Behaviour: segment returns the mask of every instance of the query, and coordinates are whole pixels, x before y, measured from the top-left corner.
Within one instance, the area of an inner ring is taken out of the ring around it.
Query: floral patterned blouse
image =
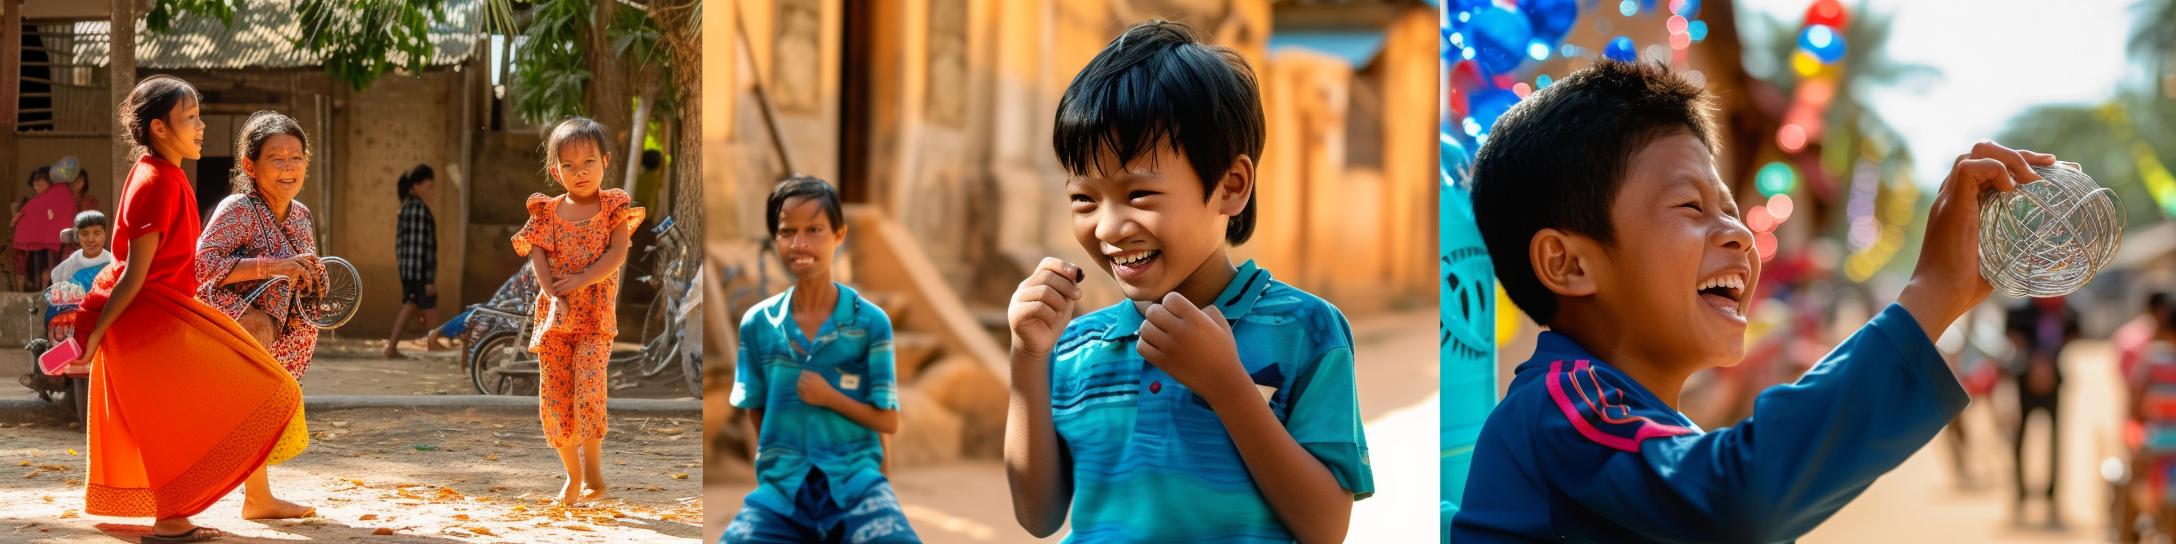
[[[301,290],[295,281],[279,282],[253,301],[244,298],[268,280],[254,280],[221,285],[244,259],[261,258],[280,259],[303,253],[316,253],[310,211],[299,202],[291,202],[287,219],[281,222],[264,197],[254,192],[229,196],[218,205],[198,242],[196,256],[197,298],[232,318],[238,318],[250,308],[262,310],[281,325],[280,337],[267,350],[298,380],[309,363],[319,331],[305,319],[298,298]],[[321,264],[308,279],[299,279],[313,286],[326,285],[325,272]]]
[[[560,217],[555,209],[567,198],[533,194],[525,203],[531,219],[512,239],[516,253],[527,258],[533,250],[545,250],[552,277],[569,277],[580,273],[598,260],[608,251],[613,231],[623,226],[631,231],[644,221],[646,209],[632,206],[630,194],[618,189],[608,189],[599,192],[601,206],[598,215],[573,223]],[[546,336],[561,334],[587,335],[598,334],[608,338],[618,334],[614,306],[621,278],[617,269],[605,279],[567,294],[555,322],[551,322],[553,310],[552,302],[547,294],[539,292],[535,300],[534,323],[538,333],[533,341],[540,343]]]

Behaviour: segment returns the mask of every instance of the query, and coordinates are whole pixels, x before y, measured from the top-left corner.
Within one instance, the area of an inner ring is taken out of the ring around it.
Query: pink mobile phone
[[[78,358],[82,352],[81,348],[77,341],[71,337],[43,354],[39,358],[40,369],[46,374],[56,376],[64,375],[68,364]]]

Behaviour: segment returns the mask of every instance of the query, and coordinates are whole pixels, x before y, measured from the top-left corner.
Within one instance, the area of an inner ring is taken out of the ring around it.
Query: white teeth
[[[1743,290],[1745,286],[1745,277],[1741,274],[1732,274],[1730,275],[1704,280],[1697,286],[1696,291],[1719,287]]]

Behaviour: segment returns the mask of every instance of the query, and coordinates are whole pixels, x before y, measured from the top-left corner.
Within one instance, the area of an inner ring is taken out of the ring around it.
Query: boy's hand
[[[1991,294],[1993,286],[1980,275],[1978,253],[1981,198],[1986,191],[2015,191],[2019,185],[2043,179],[2030,166],[2055,164],[2056,156],[2007,148],[1992,141],[1983,141],[1975,145],[1971,153],[1958,157],[1932,204],[1920,256],[1909,283],[1897,299],[1931,337],[1937,339],[1950,323]]]
[[[833,402],[840,394],[822,375],[808,370],[803,370],[796,384],[796,390],[798,395],[804,403],[814,406],[827,407],[833,406]]]
[[[1238,356],[1232,330],[1220,310],[1213,306],[1203,310],[1175,291],[1166,295],[1160,303],[1151,305],[1145,313],[1137,350],[1146,361],[1162,370],[1215,406],[1218,400],[1236,391],[1252,392],[1251,383]]]
[[[1070,322],[1074,305],[1083,294],[1078,284],[1085,276],[1080,267],[1053,257],[1043,259],[1035,271],[1018,286],[1008,307],[1008,324],[1012,334],[1012,344],[1015,349],[1037,357],[1048,357],[1058,337]]]

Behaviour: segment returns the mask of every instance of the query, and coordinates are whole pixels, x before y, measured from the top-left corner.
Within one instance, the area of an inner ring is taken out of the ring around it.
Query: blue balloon
[[[1526,18],[1518,12],[1501,6],[1494,6],[1477,12],[1470,24],[1471,32],[1468,36],[1472,47],[1476,50],[1475,58],[1484,72],[1491,75],[1510,72],[1518,67],[1527,55],[1528,46],[1532,38],[1532,29]]]
[[[1637,57],[1632,40],[1627,37],[1620,36],[1611,40],[1605,48],[1604,54],[1606,58],[1623,62],[1635,62]]]
[[[1701,4],[1700,0],[1684,0],[1680,7],[1675,13],[1688,19],[1692,18],[1698,13]]]
[[[1512,91],[1487,86],[1469,95],[1469,116],[1479,125],[1481,134],[1488,133],[1494,122],[1521,99]]]
[[[1575,24],[1579,10],[1576,0],[1528,0],[1521,3],[1521,11],[1525,13],[1530,20],[1533,38],[1554,44],[1562,39]]]
[[[1848,51],[1842,34],[1835,29],[1824,25],[1811,25],[1801,32],[1798,44],[1801,49],[1811,54],[1823,63],[1833,63],[1843,58]]]

